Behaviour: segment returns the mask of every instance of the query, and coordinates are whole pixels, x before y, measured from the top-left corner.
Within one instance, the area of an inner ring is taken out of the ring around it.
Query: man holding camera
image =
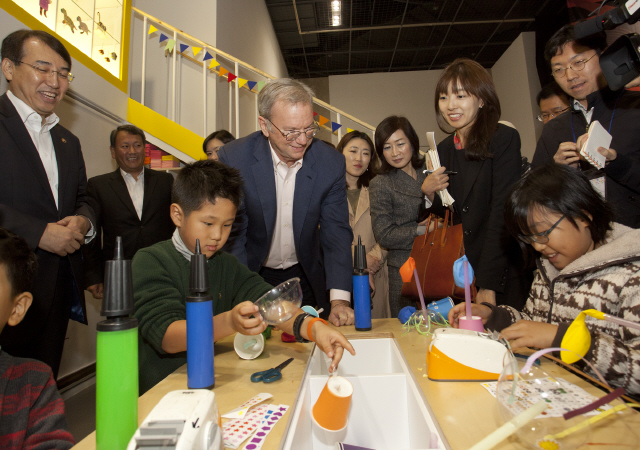
[[[572,110],[545,125],[542,135],[538,142],[532,162],[534,167],[553,161],[588,171],[594,185],[615,208],[617,222],[636,228],[640,228],[640,93],[625,90],[613,91],[609,89],[599,64],[599,57],[606,44],[604,34],[600,33],[581,39],[576,39],[573,25],[566,25],[554,34],[545,47],[545,58],[549,63],[555,80],[571,98]],[[586,141],[588,125],[596,120],[613,136],[611,148],[598,150],[607,158],[604,170],[598,171],[579,155],[579,150]]]

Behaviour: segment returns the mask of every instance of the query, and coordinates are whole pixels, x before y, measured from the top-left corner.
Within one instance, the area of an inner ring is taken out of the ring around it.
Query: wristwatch
[[[295,320],[293,326],[293,333],[295,338],[297,342],[304,343],[312,342],[310,341],[305,339],[301,336],[301,332],[300,332],[302,324],[305,319],[311,315],[307,313],[303,313],[299,315],[298,315]]]

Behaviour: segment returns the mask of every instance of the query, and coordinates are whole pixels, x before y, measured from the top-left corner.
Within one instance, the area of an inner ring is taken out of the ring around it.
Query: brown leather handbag
[[[433,214],[429,216],[427,223],[427,233],[422,236],[417,236],[414,241],[410,256],[414,258],[419,279],[425,299],[436,300],[449,297],[459,300],[464,300],[464,289],[455,285],[453,274],[453,263],[465,254],[464,248],[462,223],[454,226],[452,215],[448,208],[445,213],[444,226],[428,231],[432,221],[437,223],[438,217]],[[419,297],[415,281],[413,279],[407,283],[403,283],[401,294],[406,297],[418,299]],[[475,297],[476,293],[475,282],[471,287],[471,297]]]

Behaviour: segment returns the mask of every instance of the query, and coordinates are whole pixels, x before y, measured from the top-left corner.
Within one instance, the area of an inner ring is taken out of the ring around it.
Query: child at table
[[[64,403],[57,390],[51,369],[45,364],[36,360],[13,357],[0,349],[0,449],[70,449],[74,444],[73,438],[67,429],[64,410]],[[37,261],[24,239],[7,230],[0,228],[0,333],[5,325],[14,326],[21,322],[34,299],[28,290],[37,267]]]
[[[549,348],[559,347],[569,325],[582,310],[593,309],[634,322],[640,322],[640,231],[613,222],[614,213],[610,205],[597,193],[583,174],[565,165],[552,164],[532,171],[515,185],[505,205],[505,221],[509,231],[521,241],[526,250],[534,249],[538,254],[536,275],[523,312],[507,306],[494,307],[488,304],[472,305],[472,313],[483,318],[486,329],[500,331],[503,337],[511,341],[512,348],[523,347]],[[640,392],[640,331],[609,322],[588,318],[587,325],[591,334],[591,346],[585,356],[612,386],[622,386],[629,395],[639,396]],[[465,314],[463,303],[450,310],[449,319],[454,327],[458,327],[458,317]]]
[[[242,180],[238,171],[213,160],[196,162],[181,169],[174,183],[170,215],[177,228],[171,240],[161,242],[137,252],[132,262],[135,306],[135,315],[139,321],[139,365],[140,395],[186,363],[186,298],[189,294],[190,259],[199,238],[202,253],[206,255],[209,284],[214,306],[214,341],[239,331],[245,335],[258,335],[267,327],[253,302],[272,288],[256,273],[252,272],[231,255],[220,251],[229,236],[242,195]],[[309,325],[314,319],[310,316],[296,322],[296,316],[303,314],[300,310],[293,318],[278,327],[284,331],[296,336],[301,343],[305,339],[315,341],[320,349],[333,359],[330,371],[335,370],[345,348],[355,355],[354,349],[342,334],[316,319],[308,332]]]

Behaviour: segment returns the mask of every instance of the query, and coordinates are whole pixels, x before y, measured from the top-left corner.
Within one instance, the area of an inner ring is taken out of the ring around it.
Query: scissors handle
[[[281,370],[275,368],[264,371],[254,373],[250,378],[252,382],[256,382],[263,381],[264,383],[268,383],[276,381],[282,378]]]

